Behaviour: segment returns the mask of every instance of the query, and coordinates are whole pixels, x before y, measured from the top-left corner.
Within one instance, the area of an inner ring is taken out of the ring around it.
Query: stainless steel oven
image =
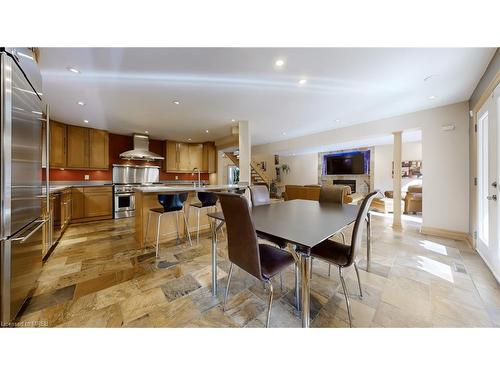
[[[159,166],[124,164],[113,164],[113,171],[114,195],[114,218],[122,218],[135,216],[135,198],[134,187],[144,185],[149,185],[159,183]]]
[[[135,194],[133,190],[134,185],[114,185],[114,218],[118,218],[131,217],[135,215]]]

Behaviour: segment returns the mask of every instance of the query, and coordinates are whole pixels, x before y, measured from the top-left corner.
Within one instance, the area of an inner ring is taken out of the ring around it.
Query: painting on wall
[[[422,161],[418,160],[413,160],[411,161],[402,161],[402,166],[401,170],[402,174],[402,178],[422,178]],[[392,164],[392,175],[394,178],[394,161]]]
[[[279,165],[279,155],[274,155],[274,161],[275,159],[274,163],[275,165]]]

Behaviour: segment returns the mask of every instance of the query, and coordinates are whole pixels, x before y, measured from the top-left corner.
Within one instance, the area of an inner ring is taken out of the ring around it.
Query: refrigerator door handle
[[[46,106],[46,114],[45,118],[46,124],[45,129],[46,127],[45,156],[46,188],[46,212],[48,216],[50,212],[50,203],[49,199],[50,195],[50,108],[48,104]]]
[[[28,234],[24,236],[20,237],[18,237],[10,238],[11,241],[20,241],[20,243],[24,243],[27,240],[43,226],[48,220],[49,219],[45,219],[41,220],[37,220],[34,222],[39,224]]]

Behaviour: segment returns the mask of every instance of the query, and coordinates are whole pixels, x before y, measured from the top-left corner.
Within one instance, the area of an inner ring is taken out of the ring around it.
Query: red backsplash
[[[175,180],[175,176],[178,176],[178,180],[196,180],[197,176],[190,173],[165,173],[163,170],[163,162],[147,162],[123,160],[119,158],[120,153],[133,149],[133,136],[128,136],[109,133],[109,158],[110,170],[86,170],[50,169],[50,177],[51,181],[85,181],[84,175],[90,175],[90,181],[103,180],[112,181],[112,164],[125,164],[148,165],[157,165],[161,167],[160,172],[160,180]],[[164,141],[150,139],[149,145],[150,151],[158,154],[164,156]],[[209,173],[202,173],[201,177],[204,181],[209,179]]]

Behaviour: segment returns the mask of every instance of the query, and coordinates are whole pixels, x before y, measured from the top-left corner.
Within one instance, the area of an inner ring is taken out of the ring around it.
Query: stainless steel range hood
[[[165,158],[148,150],[149,149],[149,136],[145,134],[137,134],[137,133],[133,135],[134,145],[134,149],[121,153],[120,156],[121,159],[132,160],[155,161],[158,160],[162,160]]]

